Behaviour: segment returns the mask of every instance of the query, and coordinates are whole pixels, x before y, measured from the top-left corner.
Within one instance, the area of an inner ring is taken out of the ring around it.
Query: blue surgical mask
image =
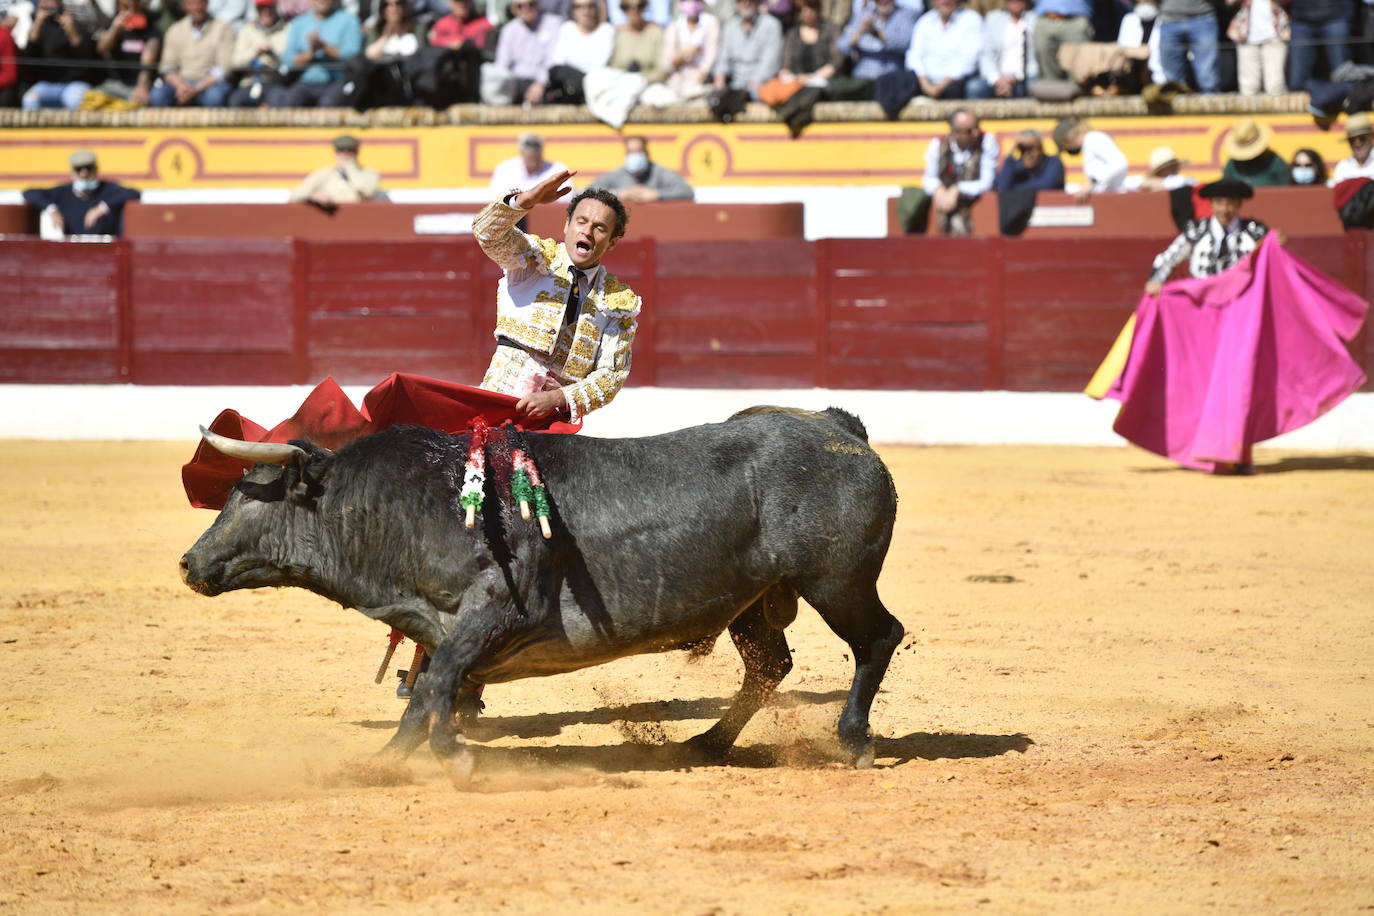
[[[73,181],[73,186],[76,191],[83,193],[89,193],[93,191],[97,188],[99,181],[93,178],[87,179],[78,178]]]
[[[635,174],[640,174],[648,170],[649,164],[649,160],[646,153],[640,152],[632,152],[626,154],[625,163],[626,170]]]
[[[1316,171],[1314,167],[1310,166],[1294,166],[1291,172],[1291,176],[1294,183],[1302,185],[1314,183],[1316,178]]]

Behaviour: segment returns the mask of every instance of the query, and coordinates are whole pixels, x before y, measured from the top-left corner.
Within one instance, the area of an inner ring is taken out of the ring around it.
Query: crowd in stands
[[[795,132],[805,126],[816,101],[875,99],[893,117],[913,98],[963,99],[1126,94],[1140,91],[1274,93],[1306,89],[1326,114],[1374,92],[1374,5],[1364,0],[855,0],[0,0],[0,105],[28,108],[273,107],[488,104],[587,104],[597,116],[618,127],[633,104],[665,105],[704,101],[725,121],[752,99],[773,104]]]

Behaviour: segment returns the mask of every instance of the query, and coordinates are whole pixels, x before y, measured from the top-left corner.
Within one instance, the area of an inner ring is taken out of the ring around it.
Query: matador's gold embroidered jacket
[[[640,297],[604,269],[594,272],[591,290],[585,295],[573,333],[559,334],[571,285],[570,258],[563,243],[522,233],[514,226],[527,212],[497,200],[475,216],[472,229],[483,251],[505,271],[498,288],[495,336],[509,338],[528,350],[527,354],[499,346],[482,387],[505,391],[522,372],[510,365],[510,360],[537,361],[563,391],[573,419],[610,402],[622,387],[631,367],[631,351],[641,305]]]

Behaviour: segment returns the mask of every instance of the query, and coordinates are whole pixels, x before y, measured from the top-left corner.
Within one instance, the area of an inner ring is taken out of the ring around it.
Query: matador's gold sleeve
[[[514,225],[530,212],[507,204],[501,199],[488,205],[474,217],[472,225],[473,232],[484,253],[505,270],[509,272],[520,272],[532,269],[539,265],[540,257],[535,238],[519,231]]]
[[[631,354],[640,306],[637,296],[633,310],[616,311],[602,337],[600,351],[596,365],[586,378],[561,389],[568,403],[572,421],[576,421],[589,412],[609,403],[624,385],[631,367]]]

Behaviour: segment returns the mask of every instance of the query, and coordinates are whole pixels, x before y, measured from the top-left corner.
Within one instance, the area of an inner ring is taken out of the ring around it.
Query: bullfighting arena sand
[[[834,764],[828,738],[851,673],[844,647],[807,608],[789,633],[798,665],[724,766],[688,767],[672,745],[709,725],[738,684],[738,659],[727,640],[700,662],[676,653],[490,689],[473,791],[456,792],[425,748],[402,769],[366,763],[394,729],[402,703],[372,680],[387,635],[383,626],[300,591],[241,592],[207,600],[180,585],[175,562],[214,515],[187,507],[177,477],[191,444],[0,442],[0,659],[0,910],[18,912],[283,911],[775,913],[928,912],[1354,912],[1374,906],[1374,458],[1259,452],[1255,477],[1219,479],[1182,471],[1134,449],[884,448],[902,497],[896,536],[882,583],[885,600],[909,631],[874,706],[878,767],[862,773]]]

